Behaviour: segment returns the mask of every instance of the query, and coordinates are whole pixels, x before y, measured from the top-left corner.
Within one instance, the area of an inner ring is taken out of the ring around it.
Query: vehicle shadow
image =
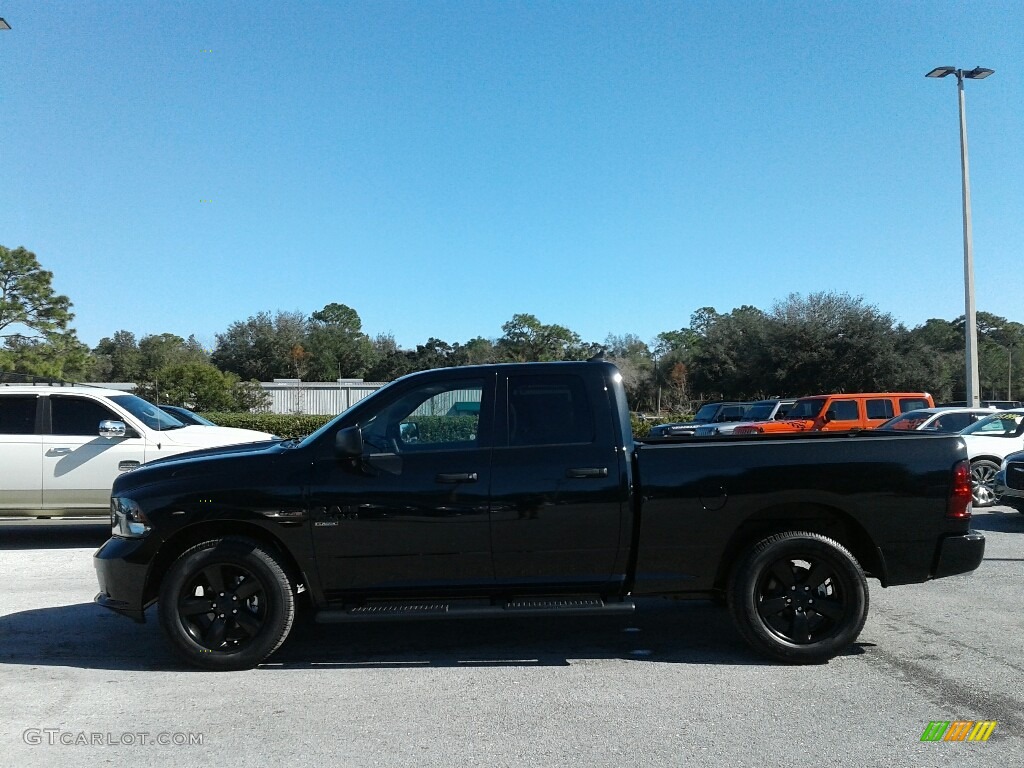
[[[693,601],[641,600],[634,615],[392,622],[365,624],[318,625],[307,619],[298,620],[286,644],[259,669],[286,669],[517,666],[565,666],[579,659],[615,659],[669,663],[760,666],[770,664],[750,651],[734,630],[727,611],[709,602]],[[0,663],[132,671],[199,671],[178,661],[163,641],[153,608],[147,614],[147,624],[138,624],[90,603],[39,609],[0,616]],[[862,654],[867,644],[852,645],[846,655]]]
[[[99,548],[110,536],[111,531],[109,517],[83,519],[54,519],[50,520],[28,519],[8,519],[0,521],[0,551],[34,549]]]
[[[971,519],[971,528],[980,531],[1005,532],[1015,533],[1024,531],[1024,515],[1008,507],[986,508],[984,513],[975,512]]]

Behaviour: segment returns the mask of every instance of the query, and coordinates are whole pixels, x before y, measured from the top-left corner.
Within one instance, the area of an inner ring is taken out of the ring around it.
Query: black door
[[[498,583],[563,591],[601,589],[622,576],[618,555],[626,549],[624,515],[628,514],[628,489],[625,478],[623,450],[615,447],[609,393],[599,376],[513,374],[499,384],[498,430],[492,469],[492,546]]]
[[[488,591],[493,584],[488,512],[494,392],[494,378],[450,375],[419,380],[382,398],[377,408],[359,417],[365,451],[361,460],[339,458],[333,448],[333,435],[325,435],[327,442],[316,454],[310,498],[313,536],[322,583],[329,600],[347,594],[391,591],[432,593]]]

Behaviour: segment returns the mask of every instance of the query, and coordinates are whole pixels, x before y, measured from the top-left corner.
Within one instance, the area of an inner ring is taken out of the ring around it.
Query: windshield
[[[700,423],[708,423],[712,422],[721,406],[718,404],[708,404],[700,408],[693,419],[693,422]]]
[[[922,411],[910,411],[893,418],[887,421],[878,427],[879,429],[900,430],[914,430],[919,429],[932,414]]]
[[[1024,433],[1024,412],[1000,412],[983,419],[960,432],[965,435],[1018,436]]]
[[[748,421],[762,421],[771,419],[773,411],[775,410],[776,402],[767,402],[765,403],[756,403],[744,414],[744,419]]]
[[[787,419],[798,420],[813,420],[817,418],[821,411],[825,402],[825,398],[809,398],[797,401],[786,416]]]
[[[181,428],[185,426],[181,421],[156,406],[141,398],[134,395],[125,394],[112,396],[111,400],[119,405],[151,429],[163,431]]]

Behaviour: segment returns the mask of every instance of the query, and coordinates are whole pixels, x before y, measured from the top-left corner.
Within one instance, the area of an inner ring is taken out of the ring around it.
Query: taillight
[[[953,480],[947,506],[947,518],[960,519],[970,519],[972,514],[972,488],[970,466],[969,460],[962,460],[953,467]]]

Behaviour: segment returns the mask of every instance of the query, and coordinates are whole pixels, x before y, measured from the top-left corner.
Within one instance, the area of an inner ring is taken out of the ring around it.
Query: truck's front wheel
[[[791,531],[773,535],[752,546],[741,559],[732,573],[728,590],[729,608],[739,632],[755,650],[775,659],[792,663],[820,663],[834,657],[854,641],[865,624],[869,602],[867,585],[862,569],[852,554],[836,541],[817,533]]]
[[[290,582],[281,564],[275,555],[254,541],[238,538],[226,538],[201,543],[185,551],[173,564],[163,579],[159,597],[159,616],[162,627],[174,650],[191,664],[214,670],[234,670],[251,668],[273,653],[287,637],[294,619],[294,597]]]

